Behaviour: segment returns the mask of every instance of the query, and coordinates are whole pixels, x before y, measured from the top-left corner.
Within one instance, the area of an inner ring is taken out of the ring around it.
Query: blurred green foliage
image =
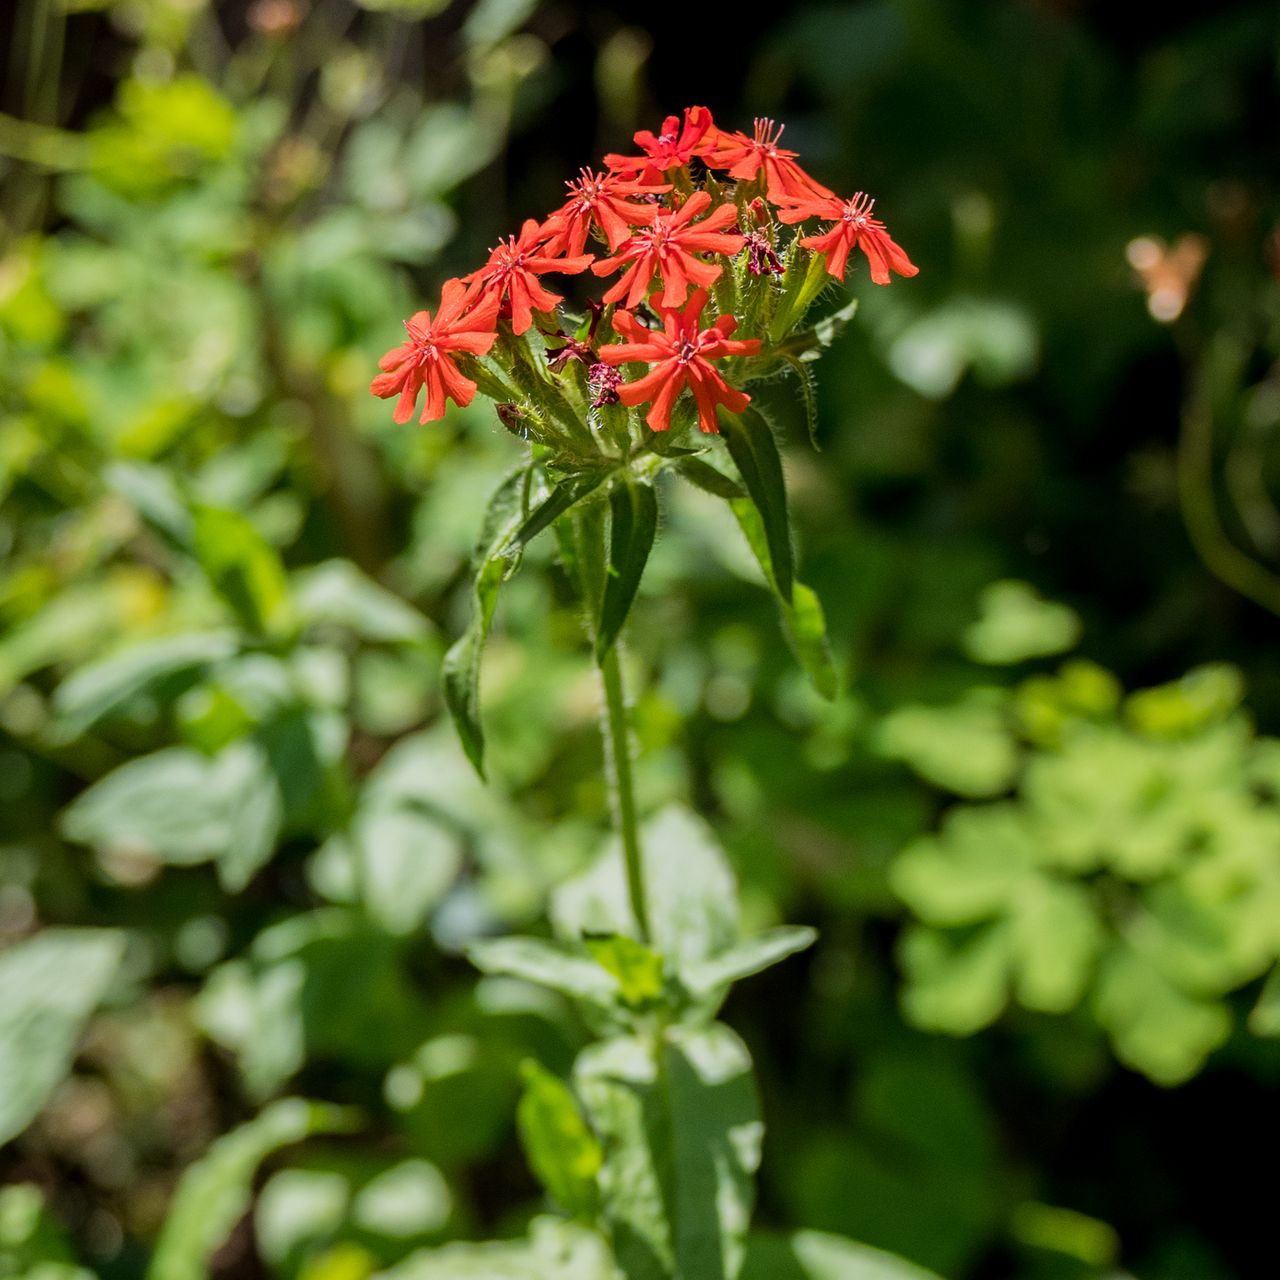
[[[709,993],[785,954],[784,918],[820,926],[816,951],[739,987],[710,1035],[730,1068],[750,1045],[769,1122],[747,1277],[879,1275],[888,1248],[952,1276],[1250,1276],[1270,1243],[1247,1150],[1266,1151],[1279,1064],[1276,742],[1280,715],[1273,619],[1228,588],[1274,608],[1276,515],[1275,13],[1262,3],[1128,20],[1088,7],[874,2],[795,7],[750,30],[731,68],[708,68],[694,12],[682,42],[655,15],[512,3],[219,6],[125,0],[69,19],[50,6],[22,6],[13,29],[0,264],[0,939],[1,1272],[47,1280],[273,1273],[287,1280],[609,1274],[596,1236],[549,1212],[540,1192],[586,1216],[588,1171],[633,1116],[643,1061],[593,1071],[583,1007],[501,951],[512,931],[574,938],[602,900],[584,891],[609,826],[591,657],[550,533],[529,544],[497,607],[480,686],[490,785],[476,779],[442,710],[441,658],[470,618],[466,576],[487,496],[525,449],[478,405],[428,430],[395,428],[367,384],[403,318],[524,216],[550,207],[575,167],[693,97],[728,122],[772,112],[823,182],[867,191],[922,275],[882,292],[853,277],[858,308],[820,366],[815,454],[804,404],[784,382],[759,397],[783,441],[799,573],[825,607],[838,686],[826,703],[797,667],[750,545],[781,550],[691,485],[659,487],[661,529],[628,630],[642,813],[696,808],[729,852],[713,954],[682,955],[681,982]],[[631,1018],[666,978],[616,940],[590,971],[616,978],[600,1017]],[[730,1112],[690,1118],[702,1154],[720,1152],[731,1207],[754,1155],[715,1129]],[[806,637],[807,587],[795,586],[788,638],[812,672],[828,669]],[[78,97],[75,49],[115,61]],[[1173,248],[1188,231],[1206,238],[1202,277]],[[742,1074],[725,1068],[733,1106],[754,1107]]]

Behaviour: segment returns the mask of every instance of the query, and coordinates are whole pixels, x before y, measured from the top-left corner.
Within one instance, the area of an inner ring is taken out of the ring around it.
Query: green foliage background
[[[591,658],[550,533],[531,543],[499,602],[482,681],[490,786],[473,776],[441,707],[440,658],[469,620],[468,564],[487,496],[524,449],[480,402],[428,428],[396,428],[367,383],[403,319],[525,217],[545,214],[576,167],[692,100],[734,125],[771,113],[822,182],[866,191],[922,273],[882,291],[854,272],[857,314],[820,365],[815,452],[794,382],[759,396],[784,448],[800,572],[826,609],[842,690],[824,703],[795,665],[753,559],[727,511],[688,485],[661,490],[661,530],[627,634],[643,814],[683,802],[707,818],[737,872],[745,935],[785,922],[818,926],[815,950],[737,987],[723,1015],[752,1050],[767,1117],[758,1224],[841,1232],[955,1277],[1250,1277],[1270,1267],[1266,1158],[1274,1145],[1280,953],[1280,668],[1275,660],[1277,344],[1274,6],[1179,6],[1153,17],[1096,6],[890,2],[792,6],[750,23],[718,12],[518,3],[215,6],[125,0],[66,16],[35,3],[14,12],[5,110],[0,345],[0,842],[0,1265],[8,1274],[131,1276],[250,1275],[360,1280],[428,1243],[521,1234],[545,1198],[589,1217],[593,1142],[559,1091],[587,1029],[554,991],[470,966],[461,949],[486,934],[547,931],[548,895],[591,862],[608,829]],[[1179,317],[1159,324],[1124,252],[1137,236],[1205,236],[1208,260]],[[537,1245],[556,1274],[597,1274],[573,1227],[539,1219]],[[580,1172],[562,1185],[522,1154],[517,1129]],[[812,1235],[809,1275],[858,1274]],[[764,1238],[744,1275],[790,1275]]]

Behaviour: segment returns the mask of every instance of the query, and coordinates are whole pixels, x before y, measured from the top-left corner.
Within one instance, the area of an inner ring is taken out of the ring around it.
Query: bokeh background
[[[377,1216],[300,1235],[247,1218],[215,1260],[215,1273],[359,1280],[421,1239],[517,1233],[539,1202],[510,1121],[524,1055],[564,1071],[584,1033],[562,1006],[476,977],[458,952],[469,936],[539,920],[547,888],[583,862],[607,825],[591,679],[579,628],[550,548],[534,548],[504,597],[484,675],[494,788],[468,783],[438,697],[439,656],[467,619],[466,562],[486,495],[521,448],[480,403],[427,428],[397,428],[366,386],[403,320],[519,224],[558,205],[566,177],[685,104],[706,104],[725,127],[773,116],[815,177],[843,193],[864,190],[921,272],[884,290],[852,273],[859,312],[820,365],[816,440],[792,383],[759,393],[783,440],[804,577],[822,597],[846,692],[828,709],[808,695],[732,527],[698,500],[671,493],[630,636],[644,807],[685,798],[714,824],[736,864],[751,919],[816,924],[819,946],[737,989],[725,1013],[755,1054],[768,1120],[759,1222],[847,1232],[957,1278],[1102,1275],[1115,1264],[1143,1280],[1240,1280],[1272,1273],[1280,1046],[1245,1027],[1261,979],[1229,996],[1233,1030],[1200,1072],[1173,1088],[1119,1062],[1094,1017],[1013,1011],[969,1038],[926,1033],[903,1019],[895,948],[906,912],[888,885],[889,863],[951,800],[883,749],[884,716],[1056,669],[1058,658],[984,668],[962,646],[986,584],[1021,579],[1080,615],[1079,651],[1137,689],[1211,661],[1235,665],[1259,733],[1280,733],[1275,426],[1280,419],[1277,205],[1277,14],[1273,3],[892,0],[775,6],[578,4],[565,0],[221,0],[17,0],[0,18],[8,51],[0,126],[0,554],[0,938],[12,944],[47,923],[127,926],[127,959],[66,1080],[31,1127],[0,1151],[0,1181],[40,1185],[59,1239],[106,1280],[141,1275],[178,1171],[281,1088],[364,1107],[371,1127],[309,1150],[306,1167],[360,1185],[409,1157],[444,1171],[436,1218],[380,1235]],[[343,669],[298,657],[298,694],[178,672],[68,727],[64,676],[133,637],[179,632],[214,614],[171,544],[171,492],[242,513],[293,576],[341,557],[413,606],[338,643]],[[122,847],[101,811],[66,806],[120,764],[181,742],[210,756],[252,729],[285,793],[278,852],[232,892],[210,863],[218,847]],[[391,791],[416,769],[452,798],[457,848],[440,882],[362,902],[334,841],[373,776]],[[1197,453],[1199,403],[1210,403],[1219,434]]]

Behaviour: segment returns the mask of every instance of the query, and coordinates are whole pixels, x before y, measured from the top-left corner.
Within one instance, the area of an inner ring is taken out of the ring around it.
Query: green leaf
[[[516,976],[598,1004],[611,1004],[620,990],[616,978],[593,959],[572,953],[550,942],[524,936],[474,941],[467,947],[467,956],[475,966],[486,973]]]
[[[779,303],[769,330],[769,339],[775,343],[780,342],[792,327],[801,320],[814,300],[832,281],[826,267],[826,254],[818,254],[810,259],[802,250],[789,265],[784,280],[784,295]]]
[[[793,583],[792,599],[789,605],[781,601],[784,631],[790,647],[820,694],[829,701],[833,701],[839,694],[839,679],[833,663],[827,636],[823,611],[817,596],[808,586],[797,581]]]
[[[194,521],[169,471],[153,464],[118,460],[109,464],[104,473],[105,482],[129,502],[142,517],[162,532],[176,545],[185,548],[192,547],[195,534]]]
[[[211,760],[192,748],[170,747],[125,763],[82,793],[63,813],[59,824],[66,839],[107,849],[122,848],[177,865],[191,865],[218,859],[221,883],[231,893],[243,888],[271,854],[283,814],[281,794],[261,746],[244,738],[227,746]]]
[[[670,805],[648,822],[639,834],[652,948],[679,973],[729,949],[738,941],[738,895],[735,875],[713,833],[700,818],[679,805]],[[621,847],[616,841],[587,871],[561,884],[552,895],[550,911],[559,936],[577,940],[590,935],[620,934],[634,938],[639,933],[630,907]]]
[[[582,1118],[572,1094],[564,1082],[531,1059],[522,1064],[525,1087],[517,1109],[517,1120],[521,1141],[532,1169],[553,1199],[573,1217],[589,1226],[599,1214],[599,1192],[597,1177],[603,1160],[600,1144]]]
[[[964,1036],[986,1027],[998,1017],[1008,1001],[1010,942],[1007,925],[997,924],[984,929],[977,937],[961,946],[954,945],[938,932],[917,926],[910,927],[900,939],[899,958],[908,980],[900,995],[903,1009],[908,1021],[922,1029]]]
[[[730,453],[762,520],[772,582],[785,603],[791,603],[793,570],[784,476],[780,456],[770,427],[757,411],[749,407],[739,416],[720,407],[718,411],[719,423]]]
[[[67,1072],[83,1025],[113,979],[124,950],[125,934],[109,929],[49,928],[0,954],[0,1144],[7,1142],[27,1127]]]
[[[58,719],[51,732],[58,741],[69,741],[79,736],[105,717],[119,711],[133,698],[164,678],[186,671],[194,671],[233,655],[239,647],[237,635],[229,629],[167,636],[133,645],[123,651],[79,669],[59,686],[53,698],[53,708]]]
[[[603,1209],[620,1267],[633,1280],[678,1276],[731,1280],[741,1271],[763,1131],[748,1052],[736,1035],[721,1023],[692,1027],[668,1027],[658,1051],[660,1064],[649,1044],[629,1037],[605,1041],[585,1049],[574,1068],[578,1091],[604,1144],[605,1159],[600,1178]]]
[[[474,582],[472,616],[465,632],[446,653],[441,672],[445,698],[466,755],[479,775],[483,778],[484,737],[480,719],[479,692],[480,662],[501,584],[512,570],[516,559],[507,544],[522,522],[522,496],[530,479],[527,467],[508,474],[494,492],[487,505],[475,551],[476,573]]]
[[[662,994],[664,984],[662,959],[632,939],[623,935],[616,934],[603,937],[585,937],[585,945],[597,962],[617,978],[624,1001],[632,1005],[641,1005],[656,998]]]
[[[609,561],[596,635],[596,661],[601,663],[621,631],[635,596],[656,534],[658,509],[655,489],[650,481],[626,478],[616,483],[610,493],[610,530]]]
[[[1221,1001],[1208,1001],[1190,996],[1173,985],[1149,958],[1124,943],[1109,955],[1103,967],[1094,996],[1095,1015],[1111,1036],[1116,1055],[1121,1061],[1165,1087],[1180,1084],[1195,1074],[1212,1051],[1224,1044],[1231,1032],[1231,1011]]]
[[[893,711],[882,721],[875,739],[876,750],[885,757],[904,761],[927,780],[963,796],[977,798],[995,796],[1007,790],[1016,778],[1019,762],[1018,748],[1007,722],[1004,691],[992,689],[970,689],[961,701],[949,707],[933,708],[911,704]]]
[[[791,1238],[791,1249],[807,1280],[938,1280],[936,1274],[894,1254],[829,1233],[812,1231],[800,1231]]]
[[[730,506],[769,584],[774,591],[781,611],[784,634],[793,653],[809,675],[819,693],[829,700],[834,700],[839,690],[839,680],[832,661],[821,605],[815,593],[803,584],[793,581],[791,600],[784,598],[778,588],[765,527],[758,508],[752,501],[744,498],[730,501]]]
[[[380,1173],[360,1190],[352,1205],[352,1220],[361,1228],[389,1238],[403,1240],[413,1236],[437,1232],[445,1226],[453,1211],[453,1198],[444,1176],[435,1165],[421,1158],[410,1158]]]
[[[692,456],[680,457],[676,465],[677,472],[687,480],[703,491],[726,500],[743,499],[747,496],[743,488],[722,472],[700,458]]]
[[[292,574],[291,587],[296,615],[302,626],[325,625],[344,628],[365,640],[376,643],[419,642],[431,633],[431,624],[421,613],[367,576],[352,561],[332,559]]]
[[[704,962],[687,967],[683,975],[684,982],[695,995],[706,995],[741,978],[760,972],[787,957],[811,946],[818,936],[814,929],[801,926],[785,926],[772,929],[736,945]]]
[[[429,817],[408,808],[366,811],[358,815],[353,827],[354,845],[358,855],[363,902],[371,915],[385,930],[396,935],[406,935],[420,926],[432,908],[437,905],[454,882],[462,860],[461,840],[457,835]]]
[[[254,1176],[262,1159],[275,1150],[300,1141],[313,1133],[347,1131],[351,1126],[350,1114],[338,1108],[290,1097],[269,1105],[258,1117],[214,1141],[205,1156],[187,1169],[179,1184],[147,1272],[148,1280],[206,1280],[208,1262],[250,1206]]]
[[[291,621],[287,579],[277,552],[262,537],[245,517],[237,512],[211,507],[195,507],[194,511],[196,552],[212,584],[228,603],[245,629],[256,634],[282,631]]]
[[[1265,1037],[1280,1037],[1280,965],[1271,971],[1249,1016],[1248,1025],[1251,1032],[1255,1035]]]
[[[519,527],[511,541],[522,547],[600,485],[609,473],[603,469],[571,477],[561,482],[539,505]]]
[[[980,618],[965,631],[963,641],[965,651],[974,661],[995,665],[1018,663],[1030,658],[1056,654],[1071,649],[1079,640],[1082,626],[1078,615],[1067,606],[1042,600],[1033,587],[1021,581],[998,581],[985,588],[979,598]]]
[[[331,1236],[345,1219],[350,1195],[350,1184],[344,1174],[328,1171],[288,1168],[275,1173],[262,1188],[254,1208],[254,1234],[262,1256],[274,1266],[282,1266],[295,1249],[306,1242]]]
[[[598,1233],[562,1219],[545,1216],[534,1219],[525,1240],[477,1243],[455,1242],[436,1249],[420,1249],[396,1265],[379,1273],[381,1280],[619,1280],[606,1243]]]

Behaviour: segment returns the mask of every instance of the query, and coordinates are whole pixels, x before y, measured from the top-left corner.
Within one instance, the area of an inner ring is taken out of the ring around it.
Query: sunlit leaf
[[[554,1200],[573,1217],[588,1225],[593,1224],[600,1209],[597,1176],[603,1160],[600,1145],[582,1118],[572,1094],[563,1082],[531,1059],[521,1067],[526,1085],[516,1112],[521,1141],[532,1169]]]
[[[722,409],[718,411],[720,428],[752,501],[759,512],[763,524],[773,581],[780,596],[787,603],[791,603],[793,570],[785,483],[781,461],[771,428],[757,411],[749,407],[739,416]]]

